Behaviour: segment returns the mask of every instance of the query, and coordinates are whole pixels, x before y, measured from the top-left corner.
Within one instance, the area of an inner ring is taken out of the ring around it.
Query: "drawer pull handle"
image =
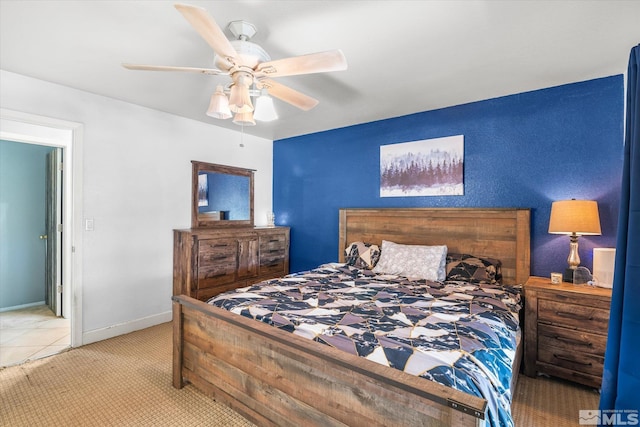
[[[558,354],[553,354],[554,358],[561,360],[567,361],[573,363],[585,366],[592,366],[592,363],[590,362],[581,362],[574,360],[573,359],[557,355]]]
[[[210,274],[205,276],[206,279],[215,279],[223,277],[228,275],[230,273],[218,273],[214,274]]]
[[[589,342],[585,342],[575,339],[568,338],[560,336],[555,336],[556,340],[565,342],[571,344],[580,345],[582,346],[593,347],[593,343]]]
[[[556,311],[556,315],[560,317],[571,318],[571,319],[582,320],[587,320],[592,321],[594,317],[585,317],[574,313],[566,312]]]

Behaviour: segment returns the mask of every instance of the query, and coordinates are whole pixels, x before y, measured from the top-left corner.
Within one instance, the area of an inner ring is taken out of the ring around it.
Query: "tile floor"
[[[69,319],[59,318],[45,305],[41,305],[12,311],[0,312],[0,368],[22,363],[28,360],[32,360],[58,353],[70,347],[70,324]]]

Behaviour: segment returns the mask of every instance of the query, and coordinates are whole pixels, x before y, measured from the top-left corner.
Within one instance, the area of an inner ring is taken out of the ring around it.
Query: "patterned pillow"
[[[373,272],[381,274],[388,274],[399,275],[411,278],[424,279],[434,281],[441,281],[445,279],[445,268],[447,249],[445,245],[435,246],[405,245],[383,240],[380,259]]]
[[[378,245],[362,242],[352,242],[345,250],[345,263],[360,269],[371,269],[375,267],[380,257],[380,250]]]
[[[502,281],[501,268],[501,261],[496,259],[476,256],[468,254],[459,254],[451,253],[447,255],[446,268],[447,273],[446,280],[463,281],[474,283],[495,283]]]

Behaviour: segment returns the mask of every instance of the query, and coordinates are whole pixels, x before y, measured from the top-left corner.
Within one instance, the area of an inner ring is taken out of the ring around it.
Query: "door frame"
[[[83,124],[67,121],[0,108],[0,139],[24,143],[58,147],[63,148],[63,221],[62,242],[63,272],[62,276],[63,290],[63,316],[70,319],[70,342],[72,347],[82,346],[82,219],[82,150]]]

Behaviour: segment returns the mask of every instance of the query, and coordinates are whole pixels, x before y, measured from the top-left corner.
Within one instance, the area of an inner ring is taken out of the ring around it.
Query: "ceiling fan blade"
[[[260,82],[263,88],[267,88],[270,95],[305,111],[307,111],[315,107],[319,102],[319,101],[309,96],[295,90],[287,86],[281,84],[269,79],[262,79]]]
[[[255,71],[269,77],[277,77],[306,74],[346,70],[347,66],[347,62],[345,57],[341,50],[328,51],[271,61],[265,62],[258,65]]]
[[[169,66],[144,65],[136,64],[132,64],[122,63],[123,67],[132,70],[162,71],[170,71],[189,72],[205,74],[210,75],[228,75],[228,73],[217,69],[212,69],[191,67]]]
[[[175,7],[189,22],[205,41],[210,45],[214,52],[231,63],[233,63],[238,54],[214,19],[211,17],[205,9],[185,4],[176,4]]]

